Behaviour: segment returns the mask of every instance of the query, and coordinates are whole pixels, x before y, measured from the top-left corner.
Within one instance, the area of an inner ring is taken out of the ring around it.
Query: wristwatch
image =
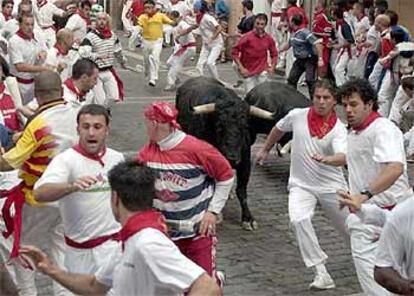
[[[373,196],[373,195],[369,190],[364,190],[360,192],[360,194],[365,195],[369,198],[367,199],[371,199]]]

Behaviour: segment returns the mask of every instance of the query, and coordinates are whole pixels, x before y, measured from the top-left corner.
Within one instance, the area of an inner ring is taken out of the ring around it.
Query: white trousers
[[[346,49],[341,49],[341,50],[338,54],[337,60],[334,70],[335,68],[334,73],[336,84],[338,87],[342,85],[346,82],[348,81],[347,70],[348,64],[350,59]]]
[[[66,246],[65,265],[68,271],[73,273],[88,274],[95,274],[98,270],[106,265],[113,257],[116,253],[122,254],[121,245],[117,241],[110,240],[96,247],[89,249],[79,249]]]
[[[208,66],[207,67],[212,77],[218,80],[219,80],[219,76],[216,65],[216,61],[220,55],[223,46],[222,42],[217,44],[211,47],[205,44],[203,44],[201,50],[198,61],[196,67],[199,72],[201,76],[204,76],[204,66]]]
[[[243,86],[245,91],[245,95],[246,95],[256,86],[264,82],[269,80],[269,77],[267,71],[263,71],[262,73],[249,77],[243,79]]]
[[[19,89],[21,96],[23,106],[24,105],[25,105],[32,101],[34,97],[34,83],[27,84],[18,82]]]
[[[63,268],[64,266],[65,245],[63,235],[63,227],[58,207],[51,204],[43,207],[37,208],[25,204],[23,208],[22,219],[22,228],[21,245],[36,245],[49,253],[54,263]],[[37,295],[35,283],[35,272],[24,268],[17,264],[16,272],[17,284],[20,296],[35,296]],[[55,282],[53,282],[53,287],[54,295],[73,295],[73,294]]]
[[[94,88],[94,91],[96,99],[96,103],[104,106],[108,108],[110,105],[112,103],[119,100],[119,94],[118,85],[114,76],[109,69],[105,71],[100,71],[98,76],[97,83]]]
[[[282,31],[278,29],[280,22],[281,17],[271,17],[271,33],[274,40],[278,49],[280,49],[282,45],[285,41],[284,40],[284,35]],[[286,52],[281,52],[283,53],[279,53],[278,64],[278,65],[283,67],[285,65],[286,59]]]
[[[295,60],[295,58],[293,53],[293,49],[291,46],[286,52],[286,60],[285,73],[285,77],[288,78],[292,68],[293,64]]]
[[[131,6],[132,2],[131,0],[128,0],[123,6],[121,17],[122,22],[124,31],[131,31],[132,27],[133,27],[133,23],[127,16],[127,14]]]
[[[174,55],[180,47],[178,45],[177,48],[169,58],[166,63],[170,66],[169,71],[167,75],[167,85],[170,86],[174,86],[176,82],[178,73],[181,71],[187,61],[196,54],[196,50],[195,47],[190,47],[185,50],[182,54],[178,56]]]
[[[376,90],[378,89],[378,85],[383,66],[377,61],[368,79],[372,87]]]
[[[363,224],[359,218],[359,217],[354,214],[350,214],[347,219],[346,223],[350,236],[352,254],[359,282],[366,295],[373,296],[377,296],[394,295],[389,292],[378,284],[374,279],[374,272],[376,249],[378,245],[378,238],[381,232],[381,228],[374,225]]]
[[[388,119],[389,119],[394,122],[398,125],[401,123],[402,117],[402,112],[404,108],[409,102],[412,98],[408,97],[401,85],[398,88],[397,92],[393,101],[391,105],[391,108],[390,113]]]
[[[159,67],[160,63],[160,56],[162,49],[162,44],[163,40],[161,38],[155,41],[147,40],[143,39],[143,46],[144,66],[144,70],[145,78],[150,81],[155,83],[158,78]]]
[[[173,26],[166,24],[167,25],[163,25],[164,41],[166,44],[170,45],[171,43],[171,38],[173,31]]]
[[[311,222],[317,202],[319,202],[323,210],[335,227],[341,234],[344,238],[347,237],[345,226],[345,221],[348,214],[346,210],[340,211],[338,207],[337,193],[321,193],[313,192],[297,187],[290,188],[289,197],[289,202],[288,206],[289,210],[289,218],[295,232],[301,255],[306,267],[311,267],[325,262],[328,257],[325,252],[321,249],[314,229]]]
[[[378,112],[384,117],[388,117],[390,111],[391,105],[395,95],[398,86],[396,82],[397,77],[392,77],[394,76],[391,70],[387,70],[383,79],[380,87],[378,93],[378,100],[379,108]]]

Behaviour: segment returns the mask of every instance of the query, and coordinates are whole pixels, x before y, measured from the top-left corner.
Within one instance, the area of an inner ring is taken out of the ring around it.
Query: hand
[[[256,155],[255,163],[261,165],[261,167],[264,163],[264,161],[267,157],[269,153],[270,152],[262,148]]]
[[[267,73],[270,75],[273,75],[274,73],[274,67],[271,65],[269,65],[267,69]]]
[[[127,69],[127,65],[126,61],[122,61],[120,64],[121,66],[121,68],[126,69]]]
[[[23,132],[17,132],[12,135],[12,139],[13,143],[17,143],[17,142],[21,136],[22,136]]]
[[[245,78],[250,76],[250,72],[245,68],[242,66],[240,66],[239,71],[241,76]]]
[[[47,52],[45,51],[41,51],[37,54],[37,58],[39,61],[43,61],[45,60],[47,56]]]
[[[200,229],[199,233],[203,236],[211,236],[216,234],[216,224],[217,218],[215,214],[207,211],[204,215],[201,221],[200,225]]]
[[[324,164],[329,164],[329,160],[330,160],[329,156],[325,156],[320,154],[316,154],[311,157],[311,158],[316,161]]]
[[[61,72],[69,66],[65,63],[59,63],[57,67],[57,72],[61,73],[59,72]]]
[[[45,253],[36,247],[34,246],[22,246],[20,250],[21,254],[30,258],[34,264],[35,268],[39,271],[47,275],[50,275],[58,273],[60,269],[54,264],[52,263]]]
[[[342,191],[338,191],[337,193],[339,196],[339,205],[340,209],[341,209],[346,206],[348,207],[351,213],[355,213],[360,210],[363,203],[368,200],[368,196],[360,194],[354,195],[351,196],[349,193]]]
[[[319,58],[318,60],[318,64],[317,64],[319,68],[323,67],[325,64],[322,58]]]
[[[91,186],[98,182],[97,178],[92,176],[86,176],[78,178],[74,183],[73,181],[72,188],[73,186],[72,190],[75,191],[80,191],[88,189]]]

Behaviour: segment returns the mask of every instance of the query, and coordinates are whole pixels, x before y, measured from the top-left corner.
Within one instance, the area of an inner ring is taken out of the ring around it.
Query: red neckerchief
[[[112,32],[109,27],[105,27],[104,29],[96,29],[95,32],[96,32],[98,36],[102,37],[104,39],[108,39],[112,37]]]
[[[199,12],[197,13],[196,14],[196,22],[199,26],[205,13]]]
[[[84,12],[79,9],[78,9],[76,13],[85,21],[87,26],[90,26],[91,24],[90,18],[84,14]]]
[[[364,121],[363,123],[358,126],[353,128],[354,131],[359,132],[365,129],[373,122],[377,119],[381,117],[381,115],[376,111],[372,111]]]
[[[25,34],[22,30],[21,27],[16,33],[17,35],[23,39],[27,40],[31,40],[34,39],[34,35],[33,33],[30,35]]]
[[[5,14],[3,11],[2,13],[3,15],[6,21],[7,21],[13,18],[11,14]]]
[[[5,90],[5,86],[4,82],[0,82],[0,95],[2,95],[3,94]]]
[[[57,55],[60,56],[58,55],[62,56],[66,56],[68,53],[68,51],[63,48],[60,44],[56,43],[54,46],[57,50]]]
[[[324,120],[320,115],[316,113],[314,107],[311,107],[307,115],[308,126],[310,133],[312,137],[316,137],[319,139],[321,139],[331,131],[334,127],[337,121],[337,117],[335,112],[333,109],[328,119]]]
[[[75,93],[79,102],[85,101],[84,100],[84,96],[85,97],[87,93],[83,91],[78,89],[74,84],[74,82],[72,78],[68,78],[64,83],[65,86],[74,93]]]
[[[106,148],[105,145],[102,151],[101,151],[97,154],[91,154],[86,151],[80,144],[78,144],[72,147],[76,152],[77,152],[83,156],[92,160],[98,161],[100,165],[101,164],[102,167],[104,167],[104,163],[102,159],[106,152]]]
[[[358,22],[360,22],[365,16],[365,14],[361,14],[363,15],[359,18],[360,17],[356,17]]]
[[[153,228],[158,230],[165,234],[168,238],[168,232],[165,220],[161,213],[153,209],[142,212],[139,212],[129,218],[128,219],[125,224],[119,232],[119,238],[122,243],[122,250],[124,250],[124,245],[127,240],[132,236],[137,233],[146,228]]]
[[[40,8],[47,4],[47,0],[37,0],[37,7]]]

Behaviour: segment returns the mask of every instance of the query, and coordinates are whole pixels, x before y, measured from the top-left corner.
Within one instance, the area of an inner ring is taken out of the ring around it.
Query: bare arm
[[[20,72],[32,73],[36,73],[50,70],[52,69],[51,67],[38,65],[34,65],[23,63],[16,63],[15,66],[16,70]]]
[[[76,294],[83,295],[105,295],[110,288],[104,285],[97,281],[94,275],[76,274],[64,271],[50,261],[46,254],[39,249],[33,246],[23,246],[21,249],[21,253],[29,257],[33,262],[36,268],[41,272],[47,275],[71,291]]]
[[[205,274],[204,274],[198,278],[192,285],[190,288],[188,295],[191,296],[219,296],[220,294],[220,290],[218,286],[214,280],[212,278]]]
[[[414,291],[414,282],[404,278],[395,270],[391,267],[381,267],[375,266],[374,271],[374,277],[376,282],[389,291],[401,295],[413,295]]]
[[[313,155],[312,158],[317,161],[328,165],[335,166],[342,166],[346,165],[346,155],[343,153],[339,153],[332,155],[328,156],[318,155]]]
[[[0,171],[10,171],[15,169],[11,166],[10,165],[4,158],[0,156]]]
[[[257,153],[256,158],[256,163],[263,165],[264,161],[269,153],[269,152],[274,145],[276,143],[281,139],[285,132],[279,129],[275,126],[271,131],[266,140],[264,145],[261,150]]]

